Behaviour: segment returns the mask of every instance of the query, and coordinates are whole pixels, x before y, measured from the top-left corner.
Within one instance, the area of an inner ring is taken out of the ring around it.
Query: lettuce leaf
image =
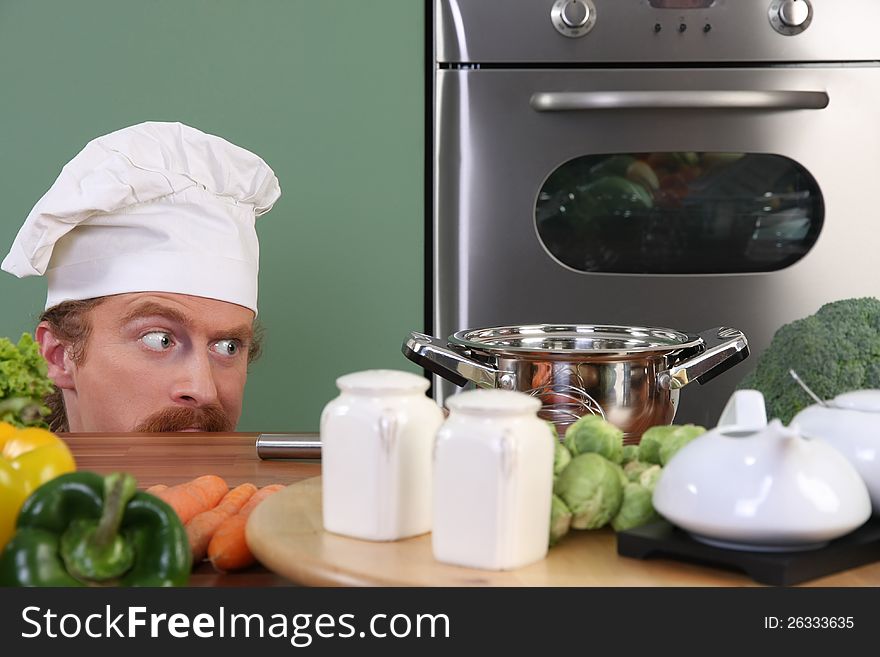
[[[39,351],[39,346],[29,333],[24,333],[16,345],[8,339],[0,336],[0,420],[12,423],[16,426],[46,426],[43,417],[49,412],[42,402],[44,397],[55,389],[47,374],[47,365]]]

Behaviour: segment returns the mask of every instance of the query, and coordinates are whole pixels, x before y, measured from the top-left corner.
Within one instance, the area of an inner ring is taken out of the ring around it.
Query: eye
[[[140,339],[144,344],[148,348],[155,351],[163,351],[173,347],[173,341],[171,336],[169,333],[161,331],[152,331],[142,336]]]
[[[234,339],[226,339],[215,342],[211,347],[213,351],[223,356],[230,357],[236,356],[241,351],[241,345],[239,341]]]

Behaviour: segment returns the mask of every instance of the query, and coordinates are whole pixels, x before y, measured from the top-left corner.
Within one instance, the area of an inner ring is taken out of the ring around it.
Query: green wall
[[[279,203],[257,223],[261,245],[260,318],[267,332],[263,358],[251,367],[240,431],[315,431],[322,406],[336,395],[335,378],[343,373],[377,366],[419,371],[400,354],[400,345],[408,331],[423,329],[423,91],[424,3],[413,0],[374,0],[344,3],[311,0],[1,0],[0,13],[0,257],[4,256],[23,220],[66,163],[92,138],[144,120],[181,121],[258,153],[276,170],[283,192]],[[45,301],[45,281],[41,278],[18,279],[0,271],[0,336],[15,337],[32,329]]]

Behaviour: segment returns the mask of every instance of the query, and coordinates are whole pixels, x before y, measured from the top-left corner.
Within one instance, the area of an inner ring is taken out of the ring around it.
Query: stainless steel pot
[[[560,434],[579,417],[588,412],[600,414],[623,430],[625,443],[637,443],[644,431],[654,425],[671,423],[676,413],[680,388],[695,380],[705,383],[746,358],[749,352],[746,336],[736,328],[718,327],[694,334],[663,328],[587,325],[520,325],[458,331],[446,341],[414,331],[404,343],[403,352],[412,361],[460,386],[473,383],[480,387],[516,390],[535,395],[543,401],[541,416],[555,423]]]

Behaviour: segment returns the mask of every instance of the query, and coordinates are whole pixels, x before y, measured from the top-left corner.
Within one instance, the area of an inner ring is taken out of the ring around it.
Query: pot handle
[[[496,384],[496,377],[497,371],[491,367],[469,358],[464,350],[460,350],[437,338],[413,331],[410,336],[403,344],[402,351],[407,358],[428,370],[446,379],[459,386],[472,382],[481,387],[493,388]]]
[[[696,355],[658,374],[658,384],[661,388],[675,390],[683,387],[694,380],[704,384],[743,360],[749,355],[747,339],[741,331],[727,327],[718,327],[698,333],[703,343],[703,349]]]

